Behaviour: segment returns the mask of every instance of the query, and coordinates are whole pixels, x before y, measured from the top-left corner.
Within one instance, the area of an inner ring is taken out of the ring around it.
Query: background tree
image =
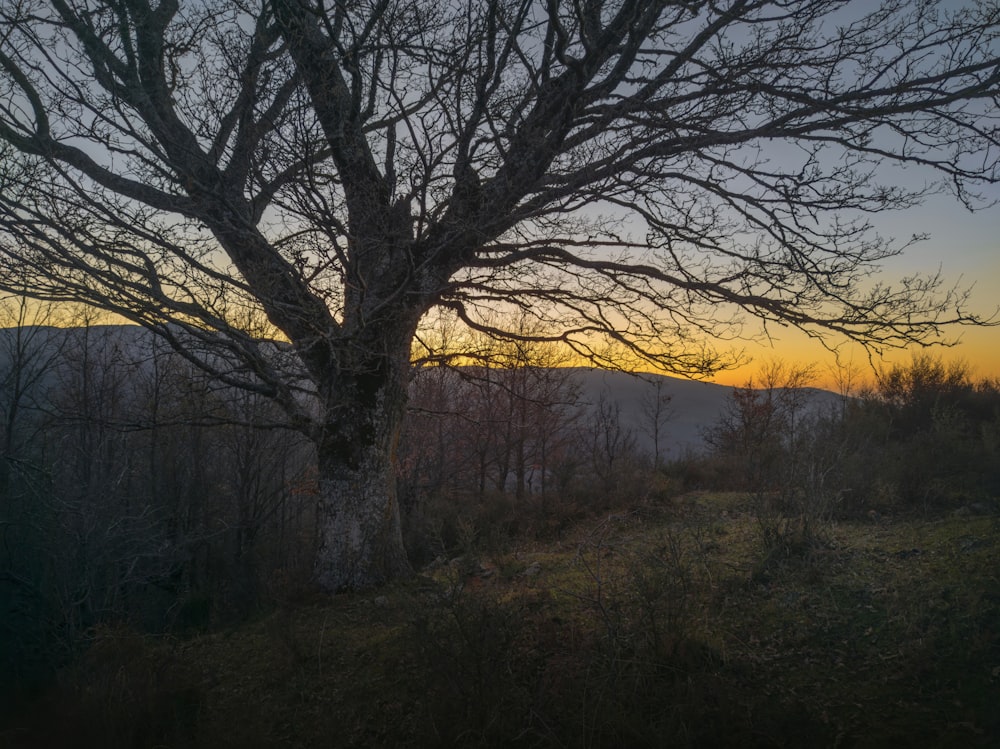
[[[665,435],[666,425],[672,414],[670,404],[673,397],[666,392],[666,381],[661,378],[656,378],[648,382],[648,387],[643,393],[640,403],[642,415],[641,429],[651,441],[653,446],[652,460],[654,470],[658,470],[661,466],[662,458],[661,446]]]
[[[956,7],[929,0],[891,0],[878,6],[834,0],[687,2],[635,0],[438,2],[407,0],[319,3],[312,0],[185,1],[15,0],[0,7],[0,250],[41,299],[86,301],[156,330],[215,377],[274,399],[318,448],[320,521],[316,576],[326,588],[364,587],[406,572],[393,474],[393,454],[405,406],[411,340],[423,315],[441,305],[471,327],[508,340],[521,334],[489,324],[495,306],[515,305],[537,319],[543,340],[559,340],[600,364],[621,366],[603,356],[602,335],[670,372],[704,375],[730,360],[706,344],[706,334],[732,335],[739,310],[819,336],[840,335],[877,347],[932,341],[947,323],[977,322],[937,277],[908,279],[897,288],[869,281],[874,268],[902,248],[882,242],[857,215],[912,205],[939,184],[911,191],[894,185],[886,165],[923,166],[970,205],[977,185],[997,181],[998,8],[991,0]],[[276,347],[233,323],[259,310],[290,347]]]
[[[16,297],[0,299],[0,326],[4,331],[0,338],[0,440],[0,514],[8,511],[19,494],[18,478],[24,471],[33,472],[32,458],[37,454],[37,437],[40,430],[42,394],[54,362],[59,354],[59,346],[53,343],[49,324],[55,320],[51,305],[35,305],[21,295]]]
[[[635,474],[635,462],[638,456],[634,431],[623,421],[621,403],[615,399],[606,386],[599,394],[587,422],[581,429],[581,452],[588,457],[596,488],[606,497],[621,499],[625,477],[632,478]]]
[[[742,386],[733,388],[725,407],[716,422],[705,431],[704,438],[711,451],[727,462],[731,488],[745,488],[757,493],[781,490],[782,486],[794,473],[794,446],[806,395],[803,389],[809,385],[812,372],[808,369],[775,362],[765,366]]]
[[[997,495],[1000,479],[997,436],[1000,432],[1000,388],[995,380],[977,379],[968,364],[960,361],[947,362],[922,352],[915,354],[909,362],[888,367],[878,373],[875,384],[863,390],[852,415],[872,435],[874,443],[868,453],[862,476],[871,489],[872,503],[887,511],[899,505],[928,509],[933,506],[968,503],[987,507]]]
[[[302,564],[301,541],[311,537],[314,511],[295,490],[311,472],[312,450],[306,440],[282,428],[272,400],[241,390],[221,387],[154,336],[135,326],[100,326],[52,327],[40,324],[52,320],[51,311],[15,300],[0,311],[0,372],[0,413],[4,426],[0,458],[0,664],[8,678],[0,688],[0,698],[41,683],[94,636],[96,627],[123,623],[151,633],[182,632],[232,620],[275,598],[277,582],[287,595],[305,582],[309,563]]]

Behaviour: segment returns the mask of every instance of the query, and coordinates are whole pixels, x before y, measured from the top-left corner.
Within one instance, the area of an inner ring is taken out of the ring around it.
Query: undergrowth
[[[581,522],[553,543],[495,544],[463,538],[461,556],[434,564],[414,579],[371,594],[296,598],[230,629],[178,639],[144,637],[126,627],[96,630],[91,647],[45,695],[8,714],[0,745],[12,747],[329,747],[333,746],[564,747],[994,746],[1000,739],[1000,582],[1000,528],[995,517],[883,518],[805,527],[799,519],[759,514],[752,498],[741,495],[686,495],[669,505],[631,510]]]

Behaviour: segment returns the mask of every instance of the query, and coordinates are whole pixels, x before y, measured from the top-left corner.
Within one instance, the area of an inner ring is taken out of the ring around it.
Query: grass
[[[99,631],[87,656],[63,674],[45,699],[26,707],[0,733],[0,745],[16,747],[60,746],[151,747],[512,746],[541,747],[687,746],[972,747],[1000,746],[1000,529],[997,518],[981,516],[903,517],[830,524],[806,543],[776,548],[761,531],[750,500],[741,495],[695,494],[661,505],[583,521],[552,545],[508,544],[498,558],[463,558],[376,593],[298,600],[226,631],[181,640],[145,638],[124,628]]]

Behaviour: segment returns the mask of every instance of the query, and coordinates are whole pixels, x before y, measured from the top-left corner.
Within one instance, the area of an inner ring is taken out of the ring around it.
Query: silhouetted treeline
[[[1000,381],[976,377],[965,363],[947,363],[929,354],[920,354],[907,363],[880,370],[873,383],[847,388],[837,407],[821,410],[806,408],[802,400],[803,371],[777,364],[765,370],[760,378],[734,390],[725,413],[705,434],[711,449],[708,455],[680,468],[705,486],[754,492],[810,508],[814,512],[837,515],[940,509],[975,511],[994,506],[1000,493]]]
[[[0,450],[0,665],[8,686],[42,679],[86,642],[93,628],[109,622],[126,622],[148,632],[189,631],[244,615],[268,586],[282,586],[283,577],[301,577],[310,562],[310,447],[293,432],[273,427],[280,417],[265,399],[245,392],[220,388],[154,337],[130,327],[85,327],[68,330],[27,326],[0,331],[0,417],[3,425]]]

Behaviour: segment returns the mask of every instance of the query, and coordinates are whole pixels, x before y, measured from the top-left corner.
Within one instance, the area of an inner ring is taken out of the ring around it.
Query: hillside
[[[649,428],[648,401],[660,381],[660,394],[669,398],[661,442],[661,453],[667,459],[680,458],[689,452],[702,450],[704,443],[701,434],[717,419],[732,391],[732,387],[656,374],[633,375],[629,373],[572,367],[573,377],[580,383],[580,405],[592,407],[603,398],[619,406],[623,427],[631,433],[641,451],[651,454],[653,447]],[[94,365],[106,367],[110,364],[129,369],[136,375],[140,372],[147,373],[153,365],[154,355],[165,355],[170,348],[148,330],[137,326],[104,325],[87,328],[61,328],[43,327],[22,329],[19,340],[15,328],[0,329],[0,384],[9,375],[18,345],[22,345],[26,368],[31,372],[40,367],[43,371],[35,386],[34,399],[45,400],[45,396],[59,391],[87,357]],[[828,391],[810,388],[803,391],[812,407],[822,409],[834,404],[840,396]]]
[[[595,405],[605,392],[621,406],[623,420],[638,440],[641,449],[651,453],[652,445],[649,429],[648,401],[655,391],[657,381],[662,382],[660,393],[670,398],[663,435],[664,458],[669,459],[682,457],[688,452],[701,450],[704,446],[703,431],[712,425],[724,409],[733,389],[729,386],[648,373],[633,375],[628,373],[581,368],[574,371],[582,386],[582,400]],[[830,391],[813,388],[802,389],[809,409],[821,410],[831,407],[839,401],[841,396]]]
[[[417,576],[370,594],[319,597],[309,584],[316,514],[311,451],[293,432],[271,428],[267,402],[210,386],[135,328],[88,331],[35,330],[36,351],[17,372],[0,370],[1,394],[21,410],[8,412],[0,495],[0,746],[132,748],[404,746],[647,747],[989,747],[1000,743],[1000,582],[999,474],[1000,392],[927,360],[918,360],[896,380],[922,385],[890,400],[860,399],[805,428],[752,393],[710,454],[658,466],[620,437],[648,438],[649,395],[669,398],[667,458],[716,416],[732,392],[726,387],[662,379],[580,370],[427,370],[419,377],[399,467],[406,542]],[[816,391],[807,400],[823,410],[835,396]]]
[[[99,629],[86,656],[43,699],[18,710],[0,734],[0,743],[12,749],[47,747],[365,747],[369,746],[694,747],[988,747],[1000,742],[1000,580],[1000,536],[996,517],[963,513],[934,517],[896,517],[827,525],[807,535],[790,531],[781,545],[764,544],[759,513],[744,495],[693,494],[666,505],[637,508],[583,522],[557,544],[519,544],[488,557],[480,549],[381,592],[324,599],[280,589],[278,607],[226,630],[185,638],[146,638],[126,628]]]

